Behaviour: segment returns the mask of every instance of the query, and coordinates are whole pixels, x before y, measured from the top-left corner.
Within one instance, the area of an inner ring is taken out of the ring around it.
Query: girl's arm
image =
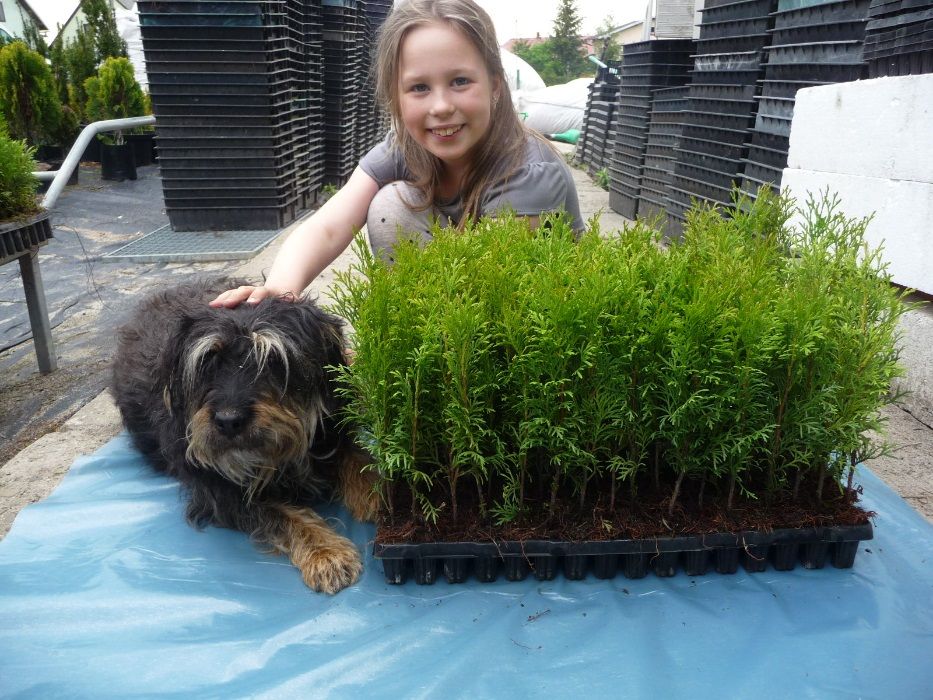
[[[346,184],[307,220],[300,224],[288,237],[277,254],[264,286],[245,286],[226,291],[210,302],[210,306],[232,308],[243,302],[256,303],[267,297],[290,295],[297,298],[309,283],[315,278],[348,247],[354,235],[365,223],[369,206],[379,189],[375,180],[357,167]]]

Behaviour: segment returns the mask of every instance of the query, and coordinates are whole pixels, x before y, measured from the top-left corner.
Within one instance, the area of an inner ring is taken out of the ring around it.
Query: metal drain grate
[[[175,232],[168,224],[102,257],[104,262],[196,262],[242,260],[252,258],[282,232],[277,230],[249,231],[233,231]]]

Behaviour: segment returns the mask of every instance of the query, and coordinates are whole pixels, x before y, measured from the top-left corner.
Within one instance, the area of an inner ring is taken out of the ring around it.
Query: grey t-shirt
[[[527,135],[523,164],[505,181],[490,188],[483,196],[481,202],[481,215],[491,215],[501,210],[511,208],[518,215],[537,216],[545,212],[563,209],[571,216],[575,230],[580,231],[586,227],[580,212],[577,193],[571,172],[562,158],[544,143],[532,136]],[[393,181],[410,181],[412,178],[400,151],[394,147],[394,135],[390,132],[385,139],[370,150],[360,161],[360,167],[382,187]],[[453,221],[459,221],[463,212],[463,205],[459,195],[451,201],[436,203],[437,209]]]

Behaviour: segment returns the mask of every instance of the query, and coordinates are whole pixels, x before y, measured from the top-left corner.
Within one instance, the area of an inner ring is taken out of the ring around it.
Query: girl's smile
[[[496,86],[490,76],[480,53],[466,37],[445,23],[434,22],[413,28],[403,40],[399,56],[399,102],[403,126],[417,143],[441,160],[445,167],[444,179],[450,184],[456,182],[469,166],[476,148],[485,138],[490,125],[492,101]]]

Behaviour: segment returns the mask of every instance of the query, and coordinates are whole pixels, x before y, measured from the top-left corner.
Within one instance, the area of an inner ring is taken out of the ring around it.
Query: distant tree
[[[549,39],[550,50],[561,71],[561,82],[566,82],[570,80],[592,72],[592,66],[586,59],[581,48],[580,31],[582,20],[577,10],[575,0],[561,0],[556,17],[553,24],[553,36]]]
[[[48,58],[50,63],[50,67],[55,81],[60,101],[64,104],[68,104],[69,100],[68,87],[68,68],[65,55],[64,41],[54,41],[49,48]]]
[[[561,67],[557,62],[550,45],[550,39],[530,47],[527,42],[516,43],[511,51],[527,62],[538,74],[547,86],[564,82]]]
[[[37,25],[30,20],[26,19],[23,32],[23,38],[27,46],[32,50],[47,58],[49,53],[49,48],[39,31]]]
[[[603,35],[605,39],[597,39],[595,48],[595,52],[598,58],[603,61],[612,61],[619,60],[621,56],[621,47],[614,37],[610,32],[615,28],[615,21],[612,15],[608,15],[599,26],[596,31],[597,36]]]
[[[84,86],[87,79],[96,75],[98,63],[94,32],[88,25],[80,24],[74,38],[66,44],[63,50],[63,58],[67,74],[68,94],[68,103],[82,121],[87,119],[85,113],[87,98]]]
[[[99,65],[109,57],[128,57],[126,42],[120,37],[117,27],[114,8],[110,0],[81,0],[81,9],[85,17],[87,24],[94,36],[97,61]]]

